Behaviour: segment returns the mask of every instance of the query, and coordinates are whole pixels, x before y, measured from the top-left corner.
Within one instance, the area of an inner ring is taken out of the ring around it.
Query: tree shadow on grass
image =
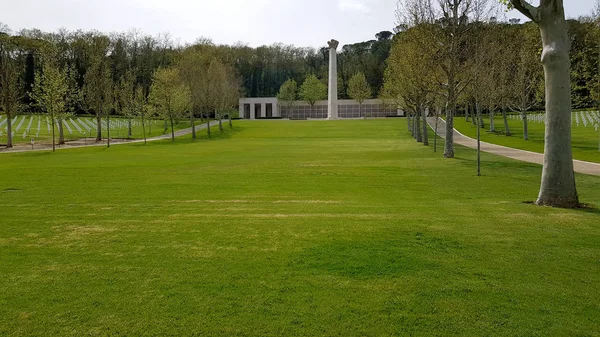
[[[600,208],[599,208],[594,205],[583,203],[582,203],[576,208],[562,208],[565,209],[572,210],[585,213],[594,214],[599,214],[600,216]],[[553,208],[550,206],[540,206],[535,203],[535,201],[524,201],[523,204],[525,204],[537,207],[548,207]],[[554,208],[558,208],[560,207],[556,207]]]
[[[464,248],[461,243],[448,239],[435,237],[421,232],[411,235],[405,236],[396,240],[384,239],[379,240],[373,239],[360,241],[352,240],[338,240],[310,248],[295,257],[293,267],[297,269],[308,269],[311,273],[324,274],[330,274],[357,279],[367,279],[383,277],[396,277],[413,274],[418,272],[438,269],[443,266],[436,260],[441,256],[451,254],[453,255]]]
[[[211,129],[211,136],[209,137],[205,129],[197,132],[197,138],[193,140],[191,134],[180,136],[176,136],[175,141],[170,138],[154,141],[133,143],[130,145],[137,147],[166,146],[176,146],[186,144],[199,144],[213,142],[217,141],[228,140],[232,138],[243,130],[243,128],[234,126],[231,130],[228,125],[224,126],[224,132],[220,132],[217,125],[216,130]]]

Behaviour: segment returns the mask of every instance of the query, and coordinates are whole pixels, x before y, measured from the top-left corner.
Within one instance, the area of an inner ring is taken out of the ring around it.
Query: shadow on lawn
[[[438,257],[450,254],[454,255],[464,248],[462,244],[456,241],[444,238],[440,238],[419,232],[412,235],[406,235],[396,240],[377,240],[377,239],[361,241],[340,240],[310,248],[295,257],[293,265],[295,269],[305,269],[318,274],[324,273],[358,279],[366,279],[384,277],[396,277],[404,275],[409,275],[423,271],[436,270],[443,267],[438,261]]]
[[[133,146],[139,147],[162,146],[175,146],[185,144],[193,144],[198,143],[198,144],[215,141],[229,140],[242,131],[243,127],[238,127],[234,125],[233,129],[230,129],[228,125],[224,125],[224,132],[220,132],[218,127],[211,127],[211,137],[208,137],[205,129],[197,131],[197,138],[193,140],[191,134],[176,137],[174,142],[169,138],[157,141],[152,141],[145,144],[141,142],[130,144]]]

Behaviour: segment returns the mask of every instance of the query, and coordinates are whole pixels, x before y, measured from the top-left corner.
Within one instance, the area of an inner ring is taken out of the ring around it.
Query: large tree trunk
[[[491,132],[495,132],[495,112],[494,108],[492,104],[490,104],[489,109],[490,120],[490,124],[489,131]]]
[[[502,111],[503,115],[504,124],[505,130],[505,135],[507,136],[511,136],[511,134],[508,123],[508,119],[507,114],[506,107],[503,107]]]
[[[567,24],[565,20],[563,0],[542,0],[540,7],[540,20],[539,24],[543,43],[542,61],[545,74],[546,102],[546,118],[544,164],[540,191],[536,204],[541,205],[547,205],[557,207],[579,207],[579,202],[575,180],[571,144],[571,120],[572,116],[571,101],[570,63],[569,55],[570,43],[567,33]]]
[[[219,123],[219,129],[221,133],[223,132],[222,117],[220,114],[215,116],[218,117]]]
[[[107,148],[110,148],[110,139],[111,141],[110,134],[110,115],[107,111],[106,117],[107,131]]]
[[[132,136],[132,121],[130,117],[128,120],[128,138],[131,138]]]
[[[228,118],[230,129],[234,128],[233,127],[232,122],[231,113],[228,114]]]
[[[454,114],[455,106],[449,106],[446,112],[446,134],[445,139],[446,137],[444,152],[444,158],[454,158],[453,133],[453,128]]]
[[[469,122],[470,118],[470,108],[468,104],[466,106],[465,121],[468,122]]]
[[[56,145],[55,138],[55,121],[54,116],[50,117],[52,118],[51,124],[52,130],[52,149],[54,153],[55,151],[55,143]]]
[[[144,144],[147,144],[146,132],[145,125],[145,120],[142,114],[141,123],[142,121],[143,132]]]
[[[444,158],[454,158],[455,155],[454,152],[453,131],[454,127],[454,117],[456,106],[456,99],[454,89],[455,82],[454,84],[453,78],[449,83],[448,98],[448,105],[446,111],[446,129],[444,154]]]
[[[173,142],[175,141],[174,126],[174,121],[172,113],[169,113],[170,123],[171,127],[172,141]]]
[[[481,176],[481,128],[477,126],[477,176]],[[481,111],[478,103],[476,101],[476,107],[475,105],[476,113],[476,117],[478,121],[477,123],[479,124],[479,122],[482,118]]]
[[[196,133],[195,125],[194,112],[194,108],[190,109],[190,117],[192,132],[192,138],[195,139],[197,138]]]
[[[208,137],[211,137],[210,119],[210,115],[207,115],[206,117],[207,129],[207,133]]]
[[[422,112],[422,116],[423,132],[423,143],[426,147],[427,146],[429,145],[428,140],[428,134],[427,117],[427,110]]]
[[[434,153],[437,153],[437,145],[438,133],[439,117],[441,114],[441,108],[438,108],[436,111],[436,117],[434,135]]]
[[[7,117],[7,148],[12,148],[13,146],[12,126],[12,114],[9,112],[6,113]]]
[[[524,140],[529,140],[528,131],[528,122],[526,110],[521,112],[523,123],[523,134]]]
[[[59,132],[59,145],[63,145],[65,144],[64,133],[63,121],[61,118],[58,122]]]
[[[415,119],[415,123],[416,137],[416,141],[420,143],[424,140],[422,140],[422,135],[421,122],[420,124],[421,118],[421,109],[419,108],[418,107],[416,112]]]
[[[98,114],[96,115],[97,123],[97,134],[96,141],[102,141],[102,119],[100,114]]]

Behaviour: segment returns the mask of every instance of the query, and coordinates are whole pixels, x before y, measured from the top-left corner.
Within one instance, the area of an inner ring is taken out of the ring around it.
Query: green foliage
[[[59,119],[64,119],[65,114],[68,113],[67,107],[67,103],[69,99],[69,88],[67,80],[68,76],[66,71],[61,69],[51,60],[47,60],[43,65],[42,70],[37,74],[31,96],[34,101],[36,106],[49,115],[52,121]]]
[[[177,119],[190,109],[191,102],[190,91],[188,87],[182,82],[179,74],[179,70],[175,68],[158,68],[153,77],[153,82],[150,93],[149,100],[156,108],[159,115],[172,121]]]
[[[285,102],[287,106],[292,106],[296,100],[298,95],[298,86],[296,81],[292,79],[287,79],[281,86],[278,94],[277,95],[278,100]]]
[[[313,107],[316,101],[325,99],[327,96],[327,86],[322,82],[314,75],[309,75],[302,84],[300,88],[300,95],[301,99],[305,101]]]
[[[371,97],[371,89],[369,86],[363,73],[359,72],[352,77],[349,82],[348,87],[348,95],[350,98],[355,100],[361,104],[367,99]]]

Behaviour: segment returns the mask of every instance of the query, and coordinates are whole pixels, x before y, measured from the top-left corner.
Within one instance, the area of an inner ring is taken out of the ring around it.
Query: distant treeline
[[[217,52],[225,63],[233,67],[241,81],[243,95],[251,97],[272,97],[276,96],[282,84],[288,79],[293,79],[300,83],[310,74],[314,74],[321,80],[326,81],[328,68],[328,48],[306,48],[280,44],[253,48],[242,44],[230,45],[214,45],[209,39],[199,39],[193,44],[179,45],[167,34],[151,36],[137,30],[120,33],[105,34],[97,31],[70,31],[63,29],[56,32],[46,32],[36,29],[26,29],[16,32],[11,32],[8,26],[0,24],[0,45],[9,37],[13,46],[10,57],[18,58],[25,92],[29,92],[35,80],[36,70],[40,70],[41,64],[38,59],[39,50],[46,44],[52,44],[58,51],[60,65],[73,70],[79,87],[83,86],[85,74],[90,67],[92,58],[100,52],[111,65],[112,78],[116,82],[126,74],[130,69],[134,70],[136,85],[142,87],[147,94],[152,83],[152,76],[157,68],[173,66],[186,50],[200,46],[211,45]],[[344,45],[339,52],[338,65],[340,98],[346,98],[349,79],[358,72],[363,72],[376,97],[382,86],[385,62],[389,55],[393,33],[384,31],[377,34],[374,40],[352,44]],[[30,104],[29,95],[23,95],[23,104]]]

